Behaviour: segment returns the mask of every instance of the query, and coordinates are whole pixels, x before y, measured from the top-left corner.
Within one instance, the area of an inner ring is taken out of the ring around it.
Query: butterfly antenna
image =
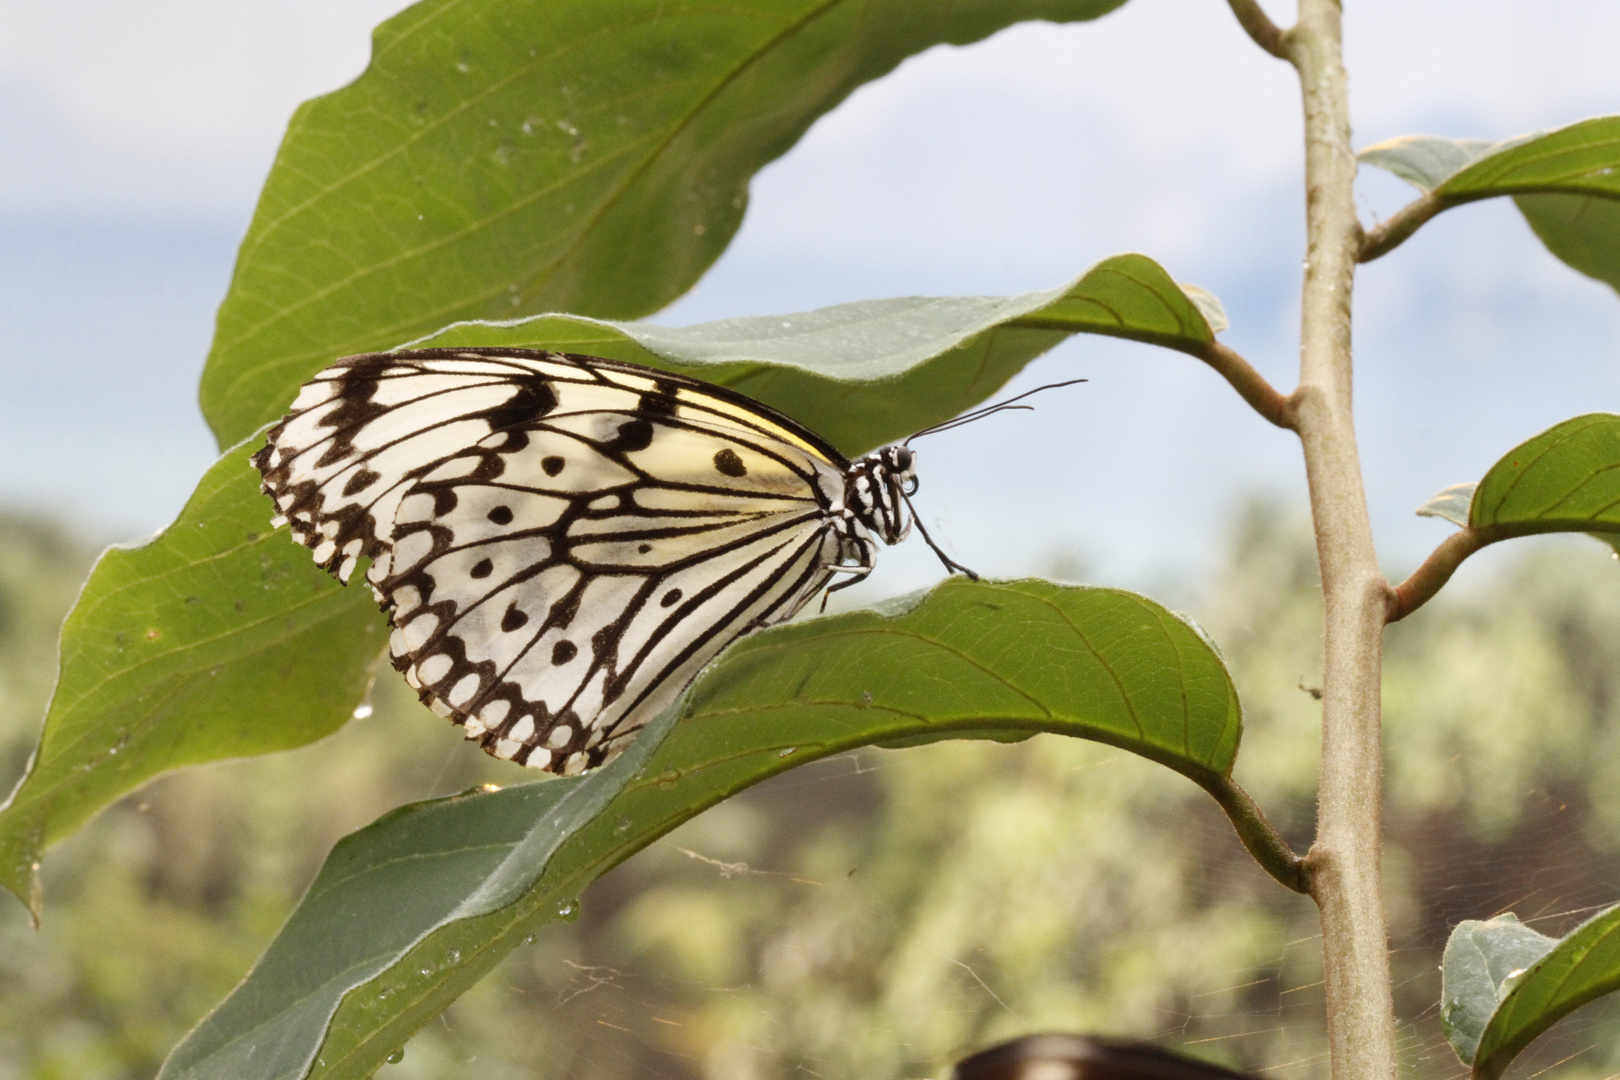
[[[926,543],[942,562],[949,573],[959,571],[975,582],[980,580],[980,576],[969,568],[957,562],[947,555],[931,537],[922,523],[909,496],[902,495],[911,514],[913,522]]]
[[[1020,411],[1033,410],[1032,406],[1021,406],[1014,403],[1044,391],[1087,382],[1087,379],[1082,378],[1040,386],[1002,402],[986,406],[914,433],[906,439],[902,445],[908,445],[912,440],[925,435],[943,432],[990,416],[1003,411]]]

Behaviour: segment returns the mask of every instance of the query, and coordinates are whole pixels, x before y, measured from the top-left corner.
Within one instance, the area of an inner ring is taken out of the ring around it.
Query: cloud
[[[937,47],[855,94],[756,179],[742,233],[709,275],[659,321],[682,323],[739,314],[794,311],[862,297],[923,293],[1008,293],[1053,285],[1115,251],[1141,250],[1223,298],[1234,324],[1226,339],[1284,388],[1293,382],[1303,210],[1298,89],[1290,67],[1257,51],[1214,0],[1136,0],[1094,24],[1018,26],[972,48]],[[131,332],[118,296],[160,305],[182,290],[198,291],[141,329],[143,352],[173,392],[141,398],[143,424],[191,441],[165,460],[204,460],[209,450],[189,392],[232,243],[218,222],[244,223],[290,113],[302,99],[337,88],[364,69],[372,24],[394,10],[393,0],[148,0],[0,0],[0,219],[105,219],[121,260],[56,246],[49,281],[37,272],[48,232],[0,253],[12,338],[81,349],[77,378],[89,387],[125,353],[104,345]],[[1570,414],[1616,407],[1620,304],[1545,254],[1506,203],[1443,214],[1404,248],[1365,269],[1358,285],[1358,426],[1382,554],[1398,562],[1417,559],[1443,533],[1409,511],[1440,486],[1476,476],[1511,442]],[[1139,346],[1088,340],[1041,362],[1095,382],[960,441],[927,448],[927,513],[940,515],[962,559],[991,574],[1030,570],[1053,548],[1076,543],[1114,581],[1207,553],[1237,492],[1258,485],[1302,497],[1296,445],[1243,411],[1221,381],[1187,359]],[[1620,109],[1619,5],[1573,0],[1357,0],[1345,18],[1357,145],[1411,132],[1500,137]],[[29,458],[26,491],[62,489],[79,506],[118,506],[118,520],[156,528],[175,509],[192,475],[177,476],[145,510],[131,505],[120,441],[130,426],[120,394],[44,395],[21,418],[0,412],[0,427],[57,430],[80,464],[52,479],[54,451]],[[1369,171],[1358,188],[1367,219],[1390,214],[1411,197],[1405,185]],[[165,216],[184,239],[166,246],[126,221]],[[900,572],[882,587],[935,572],[926,553],[889,560]],[[173,251],[169,291],[131,286]]]
[[[246,214],[296,104],[354,79],[369,60],[371,27],[404,5],[398,0],[241,0],[164,0],[135,4],[106,0],[0,0],[0,136],[8,163],[0,174],[0,206],[14,211],[87,213],[147,211]]]

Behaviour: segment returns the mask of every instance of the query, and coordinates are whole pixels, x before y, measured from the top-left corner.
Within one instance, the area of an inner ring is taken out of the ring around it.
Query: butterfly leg
[[[820,611],[824,613],[831,593],[858,584],[875,568],[875,544],[858,521],[849,518],[847,530],[841,538],[841,558],[855,562],[842,562],[826,567],[830,572],[850,575],[846,579],[824,590]]]
[[[830,586],[824,591],[819,613],[825,613],[827,603],[831,593],[854,585],[863,581],[872,568],[870,565],[866,567],[836,567],[828,568],[834,571],[851,575],[839,583]]]
[[[926,543],[941,561],[949,573],[960,571],[971,580],[976,581],[980,580],[980,576],[969,568],[951,559],[938,545],[928,533],[915,513],[913,508],[910,524],[914,524]],[[909,496],[905,501],[910,506]]]

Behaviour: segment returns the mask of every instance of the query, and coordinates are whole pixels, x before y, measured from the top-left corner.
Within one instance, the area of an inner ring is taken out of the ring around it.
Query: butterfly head
[[[895,445],[866,455],[852,465],[846,477],[845,505],[859,522],[889,545],[897,544],[909,534],[913,520],[906,498],[917,491],[916,452],[904,445]]]

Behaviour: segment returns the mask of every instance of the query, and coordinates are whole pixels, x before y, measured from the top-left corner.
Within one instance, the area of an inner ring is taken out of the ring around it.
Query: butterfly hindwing
[[[436,712],[453,718],[495,755],[570,775],[603,761],[676,697],[695,673],[742,632],[788,618],[825,585],[842,552],[827,512],[842,496],[846,463],[812,435],[757,403],[695,381],[593,358],[526,352],[435,350],[354,358],[318,375],[256,460],[280,511],[321,563],[345,578],[360,555],[374,559],[367,576],[394,623],[393,660]]]

